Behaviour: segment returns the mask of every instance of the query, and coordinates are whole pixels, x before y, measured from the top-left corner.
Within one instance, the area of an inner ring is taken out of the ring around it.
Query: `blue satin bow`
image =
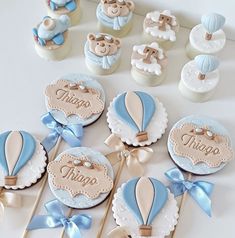
[[[91,227],[92,219],[90,216],[83,214],[74,215],[74,216],[67,218],[65,214],[68,210],[68,208],[57,200],[52,200],[44,205],[49,215],[40,215],[33,217],[30,223],[27,228],[27,230],[33,230],[38,229],[51,228],[64,227],[68,237],[73,238],[82,238],[82,236],[80,232],[80,228],[84,229],[88,229]]]
[[[81,138],[83,134],[83,128],[81,124],[78,124],[64,125],[55,120],[53,116],[49,113],[47,113],[41,117],[41,121],[50,129],[53,131],[42,141],[42,144],[48,153],[55,145],[56,145],[57,141],[60,136],[72,147],[76,147],[81,145],[80,137]]]
[[[206,213],[207,215],[211,217],[211,201],[210,197],[214,186],[214,184],[204,181],[197,181],[193,182],[185,179],[184,176],[181,171],[177,168],[173,168],[173,169],[168,170],[165,174],[167,178],[171,181],[169,188],[171,191],[175,196],[176,197],[181,195],[187,191],[190,195],[197,203]]]

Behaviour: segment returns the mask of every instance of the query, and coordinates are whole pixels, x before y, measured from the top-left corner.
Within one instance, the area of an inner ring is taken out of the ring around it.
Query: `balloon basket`
[[[138,141],[138,142],[147,141],[148,140],[148,136],[147,132],[139,132],[136,136],[136,137]]]
[[[152,235],[152,226],[143,225],[139,227],[139,232],[140,236],[148,237]]]
[[[12,186],[16,185],[17,177],[18,176],[5,176],[5,185],[8,186]]]

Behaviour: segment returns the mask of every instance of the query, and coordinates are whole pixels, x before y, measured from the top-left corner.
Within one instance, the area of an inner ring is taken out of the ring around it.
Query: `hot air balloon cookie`
[[[226,36],[223,30],[221,29],[225,23],[225,17],[219,14],[215,13],[211,13],[209,14],[203,15],[201,18],[201,24],[196,25],[191,31],[189,37],[189,41],[186,47],[186,51],[187,55],[190,59],[192,59],[198,55],[203,54],[217,54],[224,48],[226,41]]]
[[[81,9],[79,5],[80,4],[80,0],[45,0],[45,4],[47,9],[48,16],[52,17],[53,18],[58,18],[62,15],[66,15],[70,18],[71,22],[71,25],[75,25],[79,22],[81,14]]]
[[[47,158],[46,153],[39,141],[27,132],[23,131],[8,131],[1,134],[0,135],[0,187],[4,187],[7,189],[22,189],[30,186],[38,181],[41,177],[45,170],[47,163]]]
[[[229,132],[225,129],[223,125],[211,118],[197,115],[193,115],[183,118],[174,125],[169,134],[168,141],[168,150],[171,157],[174,162],[182,169],[191,173],[199,175],[206,175],[214,173],[219,171],[224,168],[226,164],[234,158],[234,152],[232,148]]]
[[[166,10],[162,11],[156,11],[147,13],[147,14],[144,20],[143,27],[143,31],[144,41],[150,43],[154,42],[158,42],[163,49],[168,49],[172,47],[176,40],[176,36],[178,31],[179,31],[179,24],[176,17],[172,14],[170,10]]]
[[[129,236],[133,238],[141,238],[145,237],[154,238],[163,238],[168,235],[173,231],[178,219],[178,210],[177,203],[172,193],[168,190],[166,186],[156,179],[148,177],[138,177],[133,179],[132,179],[125,183],[118,189],[113,201],[113,215],[116,222],[120,227],[127,227]]]
[[[135,45],[133,48],[132,56],[131,57],[131,63],[132,67],[131,72],[132,76],[137,83],[146,86],[154,86],[158,85],[164,80],[166,73],[166,68],[168,61],[168,60],[162,48],[160,48],[157,42],[154,42],[150,44]]]
[[[108,109],[107,118],[108,124],[113,134],[116,134],[121,140],[129,145],[138,146],[142,146],[149,145],[156,142],[164,133],[168,122],[166,110],[161,102],[156,98],[147,93],[140,91],[130,91],[121,94],[114,98],[110,105]]]
[[[62,15],[57,19],[53,18],[49,16],[44,17],[42,21],[32,30],[33,33],[35,49],[38,55],[43,58],[47,60],[63,60],[69,53],[71,49],[71,42],[68,28],[70,27],[70,20],[68,16],[66,15]]]
[[[45,91],[46,101],[46,105],[47,109],[51,114],[55,120],[64,125],[73,124],[80,124],[84,126],[91,124],[97,120],[101,115],[104,109],[105,103],[105,95],[102,85],[93,78],[89,76],[80,74],[69,74],[62,77],[58,80],[53,82],[47,86]]]
[[[203,102],[209,100],[213,95],[219,82],[219,69],[218,71],[219,62],[218,58],[212,55],[197,55],[195,59],[185,64],[181,72],[181,79],[178,87],[182,95],[186,98],[192,101],[197,102]]]
[[[113,187],[113,183],[114,173],[111,165],[108,159],[98,151],[85,147],[78,147],[67,150],[62,153],[53,161],[49,163],[47,169],[49,176],[48,182],[51,190],[55,197],[67,206],[80,209],[91,208],[101,203],[106,199]]]

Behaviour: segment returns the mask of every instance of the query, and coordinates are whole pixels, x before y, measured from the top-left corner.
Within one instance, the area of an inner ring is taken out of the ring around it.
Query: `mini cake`
[[[190,172],[194,174],[202,175],[206,175],[214,173],[220,170],[234,157],[234,153],[231,146],[231,140],[228,131],[218,122],[214,120],[207,117],[197,116],[189,116],[182,119],[175,124],[171,130],[169,134],[168,141],[168,150],[173,161],[181,168],[186,171]]]
[[[83,147],[76,147],[63,152],[53,161],[49,163],[47,168],[49,176],[48,180],[51,191],[57,199],[67,206],[79,209],[91,208],[103,202],[109,194],[112,189],[114,175],[112,167],[108,159],[100,153],[89,148]]]
[[[99,34],[95,35],[90,33],[87,37],[87,41],[84,48],[84,52],[86,60],[86,64],[89,70],[95,74],[104,75],[110,74],[116,70],[120,63],[121,51],[120,46],[121,48],[121,44],[119,39],[107,34]]]
[[[136,82],[142,85],[147,86],[155,86],[159,84],[164,80],[166,72],[165,73],[165,68],[167,65],[167,58],[163,51],[156,42],[154,42],[150,44],[134,45],[131,59],[131,63],[132,67],[131,73]]]
[[[181,79],[179,83],[179,89],[182,95],[192,101],[197,102],[202,102],[208,100],[213,94],[219,82],[219,72],[217,68],[219,64],[219,60],[215,56],[207,55],[197,55],[195,59],[185,64],[182,70],[181,75]]]
[[[0,187],[4,187],[7,189],[23,189],[30,186],[38,181],[41,177],[45,170],[47,163],[47,158],[46,153],[43,147],[37,139],[27,132],[23,131],[8,131],[1,134],[0,135]]]
[[[73,124],[81,124],[84,126],[91,124],[97,120],[101,115],[104,109],[105,103],[105,94],[103,89],[101,85],[94,79],[88,76],[79,74],[69,74],[47,86],[45,91],[47,111],[48,110],[54,118],[54,119],[64,125]]]
[[[58,18],[62,15],[66,15],[70,18],[71,22],[71,25],[75,25],[79,22],[81,13],[79,12],[81,11],[79,6],[80,0],[45,0],[46,5],[47,9],[48,15],[53,18]]]
[[[203,15],[201,19],[201,24],[195,26],[191,31],[189,37],[189,42],[186,47],[186,52],[188,57],[192,59],[196,56],[202,54],[216,54],[221,51],[224,47],[226,42],[226,37],[224,31],[220,28],[222,28],[225,22],[225,18],[222,16],[218,14],[214,13],[211,14]]]
[[[69,34],[68,29],[70,25],[70,18],[65,15],[61,15],[58,19],[54,19],[48,16],[44,17],[44,18],[40,24],[35,28],[33,28],[33,33],[36,51],[40,57],[41,57],[48,60],[61,60],[65,58],[68,54],[70,52],[71,46],[71,42]]]
[[[142,146],[149,145],[155,142],[162,137],[166,129],[168,120],[166,111],[163,105],[157,98],[150,95],[144,92],[138,91],[130,91],[120,94],[114,98],[110,105],[108,109],[107,116],[108,125],[112,133],[121,138],[121,140],[129,145],[138,146]]]
[[[99,28],[100,32],[104,32],[112,35],[120,37],[124,36],[131,30],[134,7],[134,2],[129,0],[125,1],[126,0],[101,0],[97,8],[96,13],[99,23]]]
[[[144,38],[145,42],[151,43],[152,42],[158,42],[163,48],[168,49],[171,47],[176,40],[176,33],[177,33],[179,29],[179,25],[175,16],[171,14],[170,10],[165,10],[161,12],[157,11],[151,12],[147,14],[144,20],[143,26],[144,32]]]
[[[141,238],[143,237],[156,238],[163,238],[169,235],[171,231],[173,231],[178,219],[178,210],[177,203],[172,193],[159,181],[153,178],[145,177],[138,177],[128,181],[119,188],[114,196],[113,205],[113,215],[116,222],[120,227],[128,227],[128,234],[130,235],[125,237]]]

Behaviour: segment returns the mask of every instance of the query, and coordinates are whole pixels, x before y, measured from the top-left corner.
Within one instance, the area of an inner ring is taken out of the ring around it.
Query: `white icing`
[[[174,30],[172,30],[170,25],[166,24],[166,29],[165,31],[159,30],[159,28],[160,27],[156,26],[151,27],[149,26],[145,28],[145,32],[155,37],[161,38],[165,40],[176,41],[176,34]],[[162,12],[156,11],[148,13],[146,16],[147,19],[150,19],[155,22],[159,22],[159,17],[161,13],[168,16],[172,17],[172,26],[176,26],[177,24],[176,18],[173,14],[172,16],[169,10],[166,10]]]
[[[191,30],[189,38],[191,44],[193,48],[194,48],[201,52],[211,54],[216,53],[222,49],[223,49],[224,46],[226,42],[226,37],[224,31],[220,29],[220,30],[214,33],[211,40],[207,40],[205,39],[206,31],[202,24],[198,24],[200,25],[197,25]]]
[[[142,146],[149,145],[156,142],[159,138],[160,139],[165,132],[167,125],[168,122],[166,110],[162,103],[157,100],[159,99],[155,98],[154,99],[156,103],[156,108],[157,108],[146,130],[148,134],[148,139],[147,141],[139,142],[138,141],[136,137],[136,134],[127,124],[117,117],[116,113],[113,106],[115,104],[113,103],[120,94],[110,103],[107,114],[107,120],[109,127],[113,133],[120,137],[122,141],[130,145],[138,146]]]
[[[148,237],[150,238],[163,238],[168,235],[169,235],[172,230],[174,230],[174,226],[177,224],[178,214],[178,209],[176,200],[174,198],[173,194],[168,191],[168,199],[165,205],[157,216],[153,221],[152,226],[152,236]],[[143,237],[139,235],[139,226],[134,216],[129,210],[125,204],[125,203],[122,196],[123,189],[125,185],[124,183],[120,188],[118,188],[117,192],[114,197],[112,211],[113,209],[113,215],[116,222],[116,223],[122,227],[128,227],[128,230],[132,238],[141,238]]]
[[[214,89],[218,84],[219,80],[219,72],[220,71],[216,70],[207,74],[206,73],[206,78],[207,79],[203,80],[198,79],[199,70],[197,69],[195,61],[193,60],[194,61],[189,61],[183,68],[181,74],[181,79],[187,87],[191,90],[195,92],[201,93],[205,93],[210,91]]]
[[[153,56],[150,57],[151,64],[146,63],[142,60],[144,59],[136,59],[132,58],[131,61],[131,65],[136,67],[137,69],[142,70],[145,72],[152,73],[159,75],[162,73],[161,66],[158,62],[156,58]],[[136,52],[141,55],[145,56],[146,54],[144,51],[145,47],[148,46],[157,50],[158,52],[158,57],[159,59],[163,59],[164,58],[164,54],[163,50],[159,47],[158,43],[154,42],[149,45],[144,44],[140,45],[137,45],[133,47],[133,51]]]
[[[26,187],[28,187],[37,182],[44,172],[47,164],[47,159],[46,154],[42,146],[38,140],[36,140],[36,148],[33,156],[32,157],[18,173],[17,176],[17,184],[14,186],[5,186],[8,189],[22,189]],[[5,176],[4,172],[0,167],[0,187],[4,186],[5,183],[4,180]]]

